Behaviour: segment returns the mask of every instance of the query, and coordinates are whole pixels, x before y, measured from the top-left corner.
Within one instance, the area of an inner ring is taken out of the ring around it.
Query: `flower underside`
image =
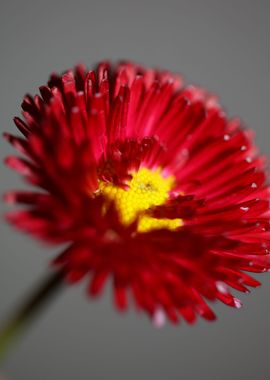
[[[131,173],[131,178],[125,189],[108,182],[100,181],[99,188],[101,192],[108,201],[113,201],[119,214],[121,222],[125,225],[129,225],[138,218],[137,232],[146,232],[157,229],[162,229],[175,230],[182,225],[182,220],[178,218],[171,219],[167,218],[155,218],[146,213],[156,206],[164,205],[169,198],[175,180],[173,176],[164,177],[160,168],[152,170],[143,167],[137,172]]]

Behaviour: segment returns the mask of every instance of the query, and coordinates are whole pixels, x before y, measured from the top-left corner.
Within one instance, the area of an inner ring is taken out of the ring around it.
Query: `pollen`
[[[147,214],[148,210],[156,206],[163,205],[168,200],[175,181],[173,176],[164,177],[160,169],[151,170],[146,168],[142,168],[137,172],[131,173],[132,177],[130,181],[127,184],[127,189],[120,188],[111,183],[102,181],[100,182],[99,187],[102,194],[110,201],[114,201],[121,220],[124,225],[129,225],[138,217],[138,232],[147,232],[153,230],[165,228],[171,230],[175,230],[183,224],[181,219],[154,218]]]

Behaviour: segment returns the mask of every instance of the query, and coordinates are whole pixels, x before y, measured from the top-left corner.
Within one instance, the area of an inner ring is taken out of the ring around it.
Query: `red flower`
[[[259,156],[251,140],[252,132],[242,129],[238,119],[228,120],[215,98],[197,87],[183,87],[181,78],[168,72],[145,69],[130,63],[123,63],[113,67],[107,63],[100,63],[95,71],[86,72],[85,66],[77,66],[74,71],[68,71],[61,76],[53,74],[47,86],[40,87],[41,96],[26,96],[22,104],[24,121],[16,117],[14,122],[25,138],[5,134],[6,138],[23,154],[24,158],[8,157],[6,163],[19,172],[33,185],[40,189],[36,192],[10,191],[6,196],[7,201],[25,204],[25,208],[8,214],[9,221],[16,226],[47,242],[67,245],[65,251],[55,260],[55,264],[64,269],[68,279],[73,282],[91,274],[88,292],[93,296],[99,294],[108,277],[112,278],[116,305],[122,310],[128,306],[130,294],[138,309],[146,311],[159,325],[165,315],[175,323],[181,316],[191,323],[199,315],[210,321],[216,317],[205,301],[219,300],[230,306],[240,307],[240,301],[231,294],[230,288],[245,292],[260,284],[245,272],[263,272],[269,269],[270,228],[269,192],[264,173],[265,159]]]

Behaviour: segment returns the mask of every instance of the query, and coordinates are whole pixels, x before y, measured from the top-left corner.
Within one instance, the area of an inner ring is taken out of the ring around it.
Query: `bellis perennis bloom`
[[[108,279],[112,280],[115,303],[120,310],[125,310],[132,301],[139,310],[144,310],[158,324],[162,323],[165,316],[174,323],[183,318],[192,324],[198,315],[208,320],[216,318],[206,301],[219,300],[230,306],[241,307],[240,301],[231,294],[231,288],[248,293],[248,287],[256,287],[260,283],[245,272],[263,272],[269,269],[270,234],[269,229],[269,188],[266,183],[264,158],[260,157],[251,141],[252,133],[242,128],[238,119],[228,120],[215,98],[200,88],[184,86],[180,77],[169,72],[146,69],[131,63],[123,63],[113,66],[108,63],[100,63],[94,71],[88,71],[81,65],[61,75],[52,74],[47,86],[40,87],[40,96],[26,96],[22,104],[24,121],[15,117],[15,123],[24,138],[4,134],[7,139],[24,157],[7,157],[6,163],[25,177],[37,190],[28,192],[16,191],[7,193],[6,201],[25,205],[18,211],[9,213],[8,220],[17,227],[45,241],[66,247],[53,263],[63,270],[71,283],[86,277],[89,284],[88,293],[92,296],[98,295]]]

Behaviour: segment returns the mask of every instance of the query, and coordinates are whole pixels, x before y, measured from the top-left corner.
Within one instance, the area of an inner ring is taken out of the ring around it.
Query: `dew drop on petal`
[[[240,207],[240,211],[241,210],[245,212],[249,211],[249,207]]]
[[[228,289],[227,285],[223,282],[221,281],[217,281],[216,284],[217,289],[220,293],[224,294],[228,294]]]
[[[166,322],[166,317],[164,311],[162,309],[158,308],[155,312],[152,318],[152,322],[153,324],[156,328],[160,328],[164,326]]]
[[[242,303],[239,299],[235,298],[234,299],[234,303],[235,307],[239,309],[240,308],[242,307]]]

